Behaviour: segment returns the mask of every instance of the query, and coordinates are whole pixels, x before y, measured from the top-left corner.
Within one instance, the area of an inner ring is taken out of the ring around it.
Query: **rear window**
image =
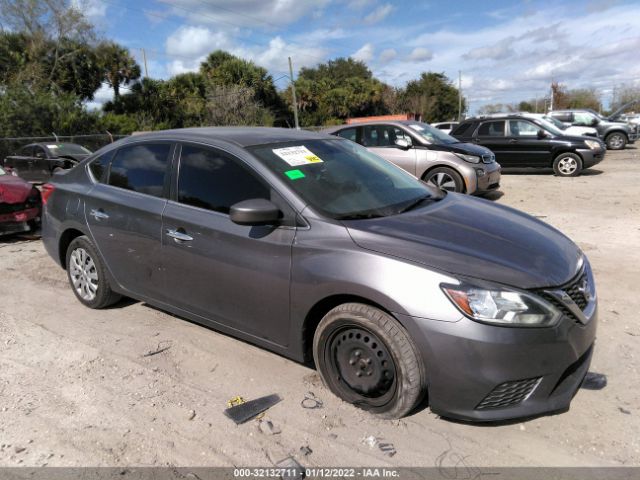
[[[470,128],[473,124],[470,122],[465,122],[467,123],[462,123],[458,125],[459,126],[453,128],[451,135],[456,136],[461,136],[465,134]]]
[[[167,143],[146,143],[122,147],[118,150],[112,162],[109,175],[109,185],[154,196],[161,197],[163,193],[171,144]]]

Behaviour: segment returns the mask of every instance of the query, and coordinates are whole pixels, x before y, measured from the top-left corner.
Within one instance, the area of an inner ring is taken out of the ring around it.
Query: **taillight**
[[[41,193],[43,205],[44,204],[46,204],[49,198],[54,191],[55,189],[54,185],[47,183],[42,186],[42,195]]]

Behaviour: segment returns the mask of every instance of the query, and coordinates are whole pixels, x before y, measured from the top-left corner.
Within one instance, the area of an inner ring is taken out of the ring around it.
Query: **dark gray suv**
[[[521,212],[484,200],[433,188],[353,142],[316,133],[264,128],[208,128],[158,132],[131,137],[103,148],[71,170],[57,175],[44,188],[43,241],[48,252],[67,272],[71,288],[80,302],[91,308],[107,307],[123,295],[140,300],[299,361],[315,363],[326,385],[340,398],[386,418],[396,418],[410,413],[427,393],[431,410],[444,416],[481,421],[508,419],[567,409],[588,368],[595,340],[597,303],[593,275],[586,257],[573,242],[553,228]]]

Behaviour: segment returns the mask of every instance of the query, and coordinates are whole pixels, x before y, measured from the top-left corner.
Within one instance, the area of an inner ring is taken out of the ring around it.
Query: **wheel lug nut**
[[[356,361],[357,360],[352,359],[349,361],[350,365],[355,365]]]
[[[359,377],[363,376],[362,375],[362,373],[363,372],[360,371],[356,372],[356,376]]]
[[[358,350],[354,352],[354,355],[358,357],[362,356],[361,355],[361,351]]]

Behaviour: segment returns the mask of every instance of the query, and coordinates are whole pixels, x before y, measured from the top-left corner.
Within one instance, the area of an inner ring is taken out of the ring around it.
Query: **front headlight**
[[[474,163],[476,163],[474,164],[480,163],[480,157],[475,155],[470,155],[458,153],[454,154],[466,162]]]
[[[441,285],[443,291],[459,310],[469,317],[477,321],[506,326],[531,327],[548,327],[556,324],[562,315],[555,307],[541,298],[524,292],[499,288],[491,289],[462,284],[463,285]]]
[[[600,143],[592,140],[585,140],[585,143],[590,149],[595,150],[601,148]]]

